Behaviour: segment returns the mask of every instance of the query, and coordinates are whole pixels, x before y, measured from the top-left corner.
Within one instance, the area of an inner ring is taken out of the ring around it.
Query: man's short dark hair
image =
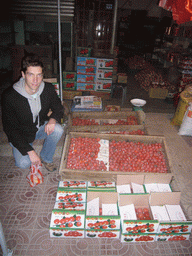
[[[44,68],[43,63],[38,56],[33,54],[30,54],[26,56],[22,59],[22,71],[25,73],[28,67],[39,67],[39,65],[42,69],[42,72]]]

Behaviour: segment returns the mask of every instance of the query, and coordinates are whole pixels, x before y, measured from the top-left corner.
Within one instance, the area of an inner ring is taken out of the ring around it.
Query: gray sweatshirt
[[[41,109],[41,105],[40,96],[44,88],[44,82],[42,81],[38,90],[37,93],[36,93],[33,95],[28,94],[25,89],[25,80],[22,76],[19,81],[13,85],[13,88],[21,95],[28,99],[28,100],[31,110],[33,117],[33,122],[35,123],[38,117],[37,128],[39,128],[39,113]]]

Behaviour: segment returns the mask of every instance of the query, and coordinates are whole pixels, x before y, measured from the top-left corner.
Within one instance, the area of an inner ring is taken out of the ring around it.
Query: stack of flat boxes
[[[63,89],[66,90],[76,90],[76,78],[77,80],[76,72],[74,71],[64,71],[63,74]]]
[[[113,59],[97,59],[97,73],[96,86],[96,90],[98,91],[102,90],[106,91],[110,91],[111,90],[113,74]]]
[[[113,73],[113,59],[106,59],[87,57],[77,57],[77,90],[81,90],[102,91],[110,91],[111,89]]]
[[[96,65],[97,61],[96,58],[88,57],[77,57],[77,90],[95,90],[96,78]]]

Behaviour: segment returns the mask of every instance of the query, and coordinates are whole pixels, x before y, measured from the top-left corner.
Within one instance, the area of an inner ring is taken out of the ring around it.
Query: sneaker
[[[49,172],[53,172],[57,170],[56,166],[52,163],[48,163],[44,161],[41,159],[41,161],[45,167]]]

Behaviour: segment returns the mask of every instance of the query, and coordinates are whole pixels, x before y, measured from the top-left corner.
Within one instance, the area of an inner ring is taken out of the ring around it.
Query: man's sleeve
[[[51,88],[51,103],[50,105],[52,113],[51,114],[49,118],[53,118],[59,123],[61,123],[61,120],[64,116],[64,108],[62,104],[61,105],[61,101],[56,92],[53,86]]]
[[[14,102],[9,96],[9,95],[6,94],[2,96],[2,119],[4,132],[5,132],[8,138],[9,142],[11,142],[13,146],[17,148],[20,152],[23,155],[27,155],[27,152],[33,150],[33,148],[26,140],[22,134],[22,130],[20,126],[19,122],[17,119]]]

